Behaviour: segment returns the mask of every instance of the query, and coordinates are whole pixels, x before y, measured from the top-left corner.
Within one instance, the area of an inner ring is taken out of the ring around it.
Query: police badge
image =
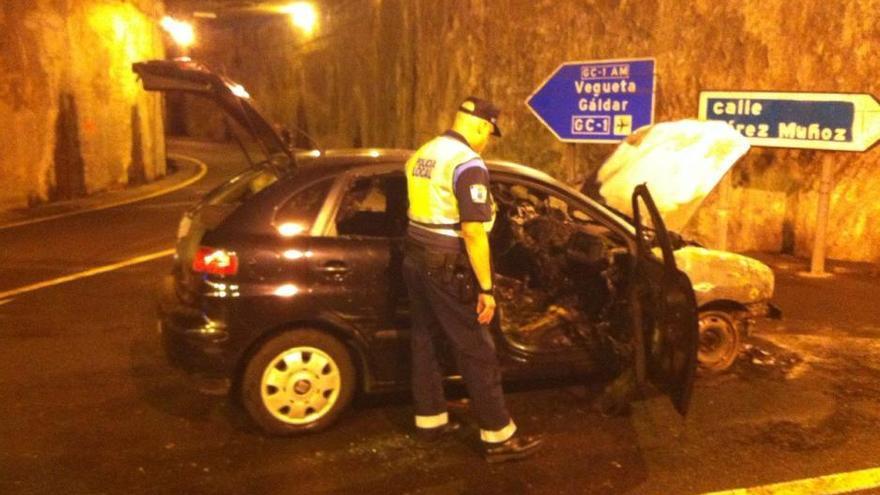
[[[470,192],[471,198],[473,202],[478,204],[482,204],[486,203],[488,194],[486,186],[482,184],[475,184],[470,186]]]

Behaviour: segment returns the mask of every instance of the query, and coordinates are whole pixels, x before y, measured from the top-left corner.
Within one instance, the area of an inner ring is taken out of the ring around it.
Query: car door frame
[[[339,320],[359,334],[367,356],[370,362],[369,366],[378,381],[385,383],[405,383],[409,381],[409,359],[399,359],[398,352],[408,352],[409,340],[408,328],[402,328],[408,324],[408,315],[401,315],[397,307],[391,309],[394,313],[388,316],[390,325],[380,327],[379,323],[363,325],[363,319],[360,325],[356,322],[342,318]],[[403,180],[403,161],[398,161],[363,164],[355,164],[338,176],[330,191],[311,232],[312,241],[315,245],[325,242],[318,239],[340,239],[336,227],[336,219],[349,187],[357,180],[366,177],[387,175],[399,172]],[[402,255],[403,237],[369,237],[374,240],[386,239],[391,264],[397,254]],[[321,274],[315,271],[320,260],[313,257],[310,261],[313,279],[317,281]],[[395,244],[399,244],[400,253],[396,253]],[[407,296],[404,289],[403,297]]]
[[[644,284],[639,288],[645,297],[638,300],[639,312],[636,319],[641,326],[642,332],[634,332],[636,379],[639,386],[648,382],[670,398],[676,410],[684,416],[687,412],[692,394],[697,364],[698,332],[696,299],[688,276],[677,268],[668,232],[647,186],[643,184],[636,187],[632,193],[633,223],[635,230],[636,254],[636,272]],[[653,254],[642,218],[643,214],[639,203],[641,197],[653,224],[654,237],[663,256],[659,259]]]
[[[631,313],[633,313],[630,345],[634,351],[629,364],[634,367],[637,387],[641,390],[648,381],[670,398],[675,408],[683,415],[687,412],[693,387],[697,358],[698,335],[695,298],[690,280],[685,273],[677,269],[667,230],[647,187],[643,185],[633,190],[634,210],[638,209],[634,199],[644,196],[651,216],[659,232],[663,261],[658,260],[640,245],[639,236],[642,229],[637,223],[622,219],[576,190],[534,177],[507,172],[493,172],[493,179],[519,184],[554,194],[583,209],[597,221],[624,239],[633,258],[632,276],[641,275],[642,283],[634,291],[644,297],[632,302]],[[554,353],[540,354],[512,347],[496,323],[493,335],[505,353],[526,367],[549,360],[563,361],[578,358]],[[658,320],[670,324],[678,320],[682,329],[679,333],[687,335],[685,342],[671,346],[672,355],[666,354],[658,344],[664,340],[655,338],[656,328],[647,325]],[[673,377],[662,377],[662,362],[684,357],[681,372]]]
[[[491,330],[497,348],[502,351],[502,361],[506,368],[516,372],[519,367],[523,372],[539,367],[551,372],[554,368],[561,372],[572,368],[580,372],[600,372],[600,363],[596,362],[593,349],[560,349],[543,351],[516,344],[505,337],[498,318],[494,318]],[[594,220],[618,235],[624,241],[631,252],[635,253],[635,244],[633,240],[633,233],[625,228],[623,223],[616,222],[576,190],[559,187],[540,178],[503,171],[492,171],[492,182],[513,185],[520,185],[533,190],[554,196],[568,204],[584,211]]]

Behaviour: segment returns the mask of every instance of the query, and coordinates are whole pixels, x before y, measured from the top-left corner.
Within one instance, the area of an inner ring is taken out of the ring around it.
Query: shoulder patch
[[[486,186],[482,184],[472,184],[469,189],[472,201],[477,204],[485,204],[487,200],[488,195]]]

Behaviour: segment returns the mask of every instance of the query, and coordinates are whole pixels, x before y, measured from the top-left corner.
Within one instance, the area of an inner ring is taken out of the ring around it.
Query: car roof
[[[555,178],[544,172],[525,165],[509,161],[499,160],[485,160],[490,172],[499,172],[519,175],[545,182],[561,189],[570,190],[570,186],[566,185]]]
[[[352,168],[385,163],[405,162],[415,151],[406,149],[378,148],[348,148],[342,149],[298,151],[296,157],[298,166],[311,171],[320,170],[330,174],[344,172]],[[503,160],[485,160],[490,172],[499,172],[524,176],[546,182],[562,189],[570,190],[572,188],[544,172],[522,164]]]
[[[392,161],[405,161],[413,152],[413,150],[381,148],[343,148],[339,149],[317,150],[297,150],[296,157],[298,166],[315,166],[328,167],[361,165],[371,163],[380,163]]]
[[[353,169],[382,164],[403,164],[415,151],[406,149],[372,148],[348,148],[341,149],[301,151],[297,153],[298,178],[307,181],[317,178],[321,179],[345,173]],[[490,173],[501,173],[535,180],[559,190],[564,191],[589,203],[629,230],[633,227],[618,215],[593,199],[586,196],[575,188],[559,180],[544,172],[522,164],[503,160],[485,160]]]

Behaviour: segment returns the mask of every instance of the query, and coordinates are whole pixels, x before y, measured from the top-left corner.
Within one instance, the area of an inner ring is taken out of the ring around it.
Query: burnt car
[[[378,149],[293,152],[260,116],[239,86],[190,61],[150,61],[133,65],[146,90],[183,91],[211,97],[259,142],[265,158],[214,190],[186,212],[180,223],[173,268],[164,281],[159,315],[162,338],[171,363],[199,375],[227,379],[250,417],[267,433],[283,435],[324,429],[335,421],[357,393],[405,389],[409,381],[409,313],[401,266],[407,222],[407,199],[403,165],[412,151]],[[630,194],[632,218],[628,219],[541,172],[519,164],[488,161],[498,218],[490,237],[496,273],[498,313],[490,328],[506,379],[575,375],[609,381],[607,390],[625,398],[648,383],[667,396],[682,415],[688,410],[696,365],[698,334],[695,297],[689,278],[678,268],[668,233],[647,187],[638,185]],[[450,379],[458,374],[448,356],[443,359]]]
[[[645,183],[650,186],[658,208],[671,234],[673,251],[678,267],[687,274],[693,283],[697,301],[700,336],[698,360],[700,370],[707,373],[724,371],[732,365],[741,351],[741,344],[756,318],[781,318],[781,312],[772,302],[774,287],[774,275],[770,267],[757,260],[740,254],[705,247],[700,243],[680,235],[707,196],[749,148],[747,140],[726,123],[690,120],[672,121],[641,128],[624,140],[600,167],[594,181],[586,181],[579,189],[626,218],[632,217],[629,195],[635,185]]]

